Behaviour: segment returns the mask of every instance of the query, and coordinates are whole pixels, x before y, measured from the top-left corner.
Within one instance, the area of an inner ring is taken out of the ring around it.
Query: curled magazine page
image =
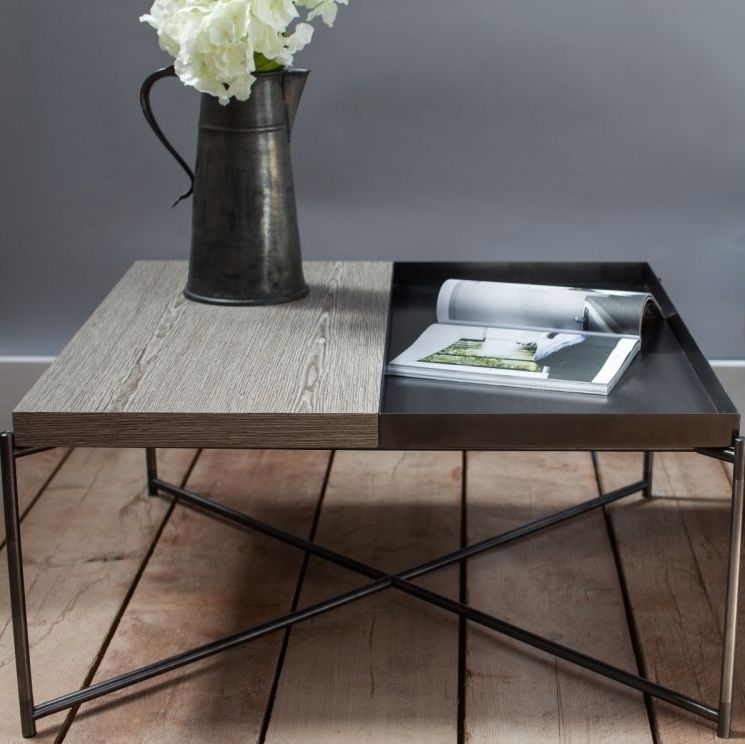
[[[661,316],[658,305],[651,296],[643,293],[617,292],[595,290],[587,292],[585,301],[586,313],[586,331],[603,332],[620,334],[641,335],[642,325],[645,318],[652,316]]]
[[[438,296],[437,315],[439,323],[468,323],[509,327],[559,328],[569,330],[582,330],[585,316],[584,302],[586,292],[550,286],[450,279],[444,283]]]
[[[592,289],[496,282],[449,279],[441,287],[437,302],[437,322],[532,328],[551,328],[559,330],[584,331],[622,335],[641,335],[642,321],[647,317],[662,315],[659,306],[649,293],[614,290]]]

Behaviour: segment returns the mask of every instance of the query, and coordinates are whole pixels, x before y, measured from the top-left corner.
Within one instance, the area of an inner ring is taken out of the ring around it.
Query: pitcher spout
[[[283,96],[286,109],[287,117],[288,139],[291,135],[297,111],[305,84],[310,71],[303,69],[289,69],[285,71],[282,81]]]

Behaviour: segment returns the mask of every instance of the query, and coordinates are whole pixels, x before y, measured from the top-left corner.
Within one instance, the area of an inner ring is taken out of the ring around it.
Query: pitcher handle
[[[190,188],[176,200],[172,206],[176,206],[180,201],[188,197],[193,193],[194,183],[194,174],[191,168],[168,140],[156,120],[151,108],[150,93],[153,86],[158,80],[167,77],[176,77],[176,73],[173,65],[156,71],[147,77],[140,88],[140,103],[145,119],[159,140],[184,170],[190,178]]]

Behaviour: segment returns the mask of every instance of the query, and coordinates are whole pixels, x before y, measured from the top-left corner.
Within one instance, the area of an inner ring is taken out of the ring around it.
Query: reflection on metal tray
[[[606,397],[431,381],[385,376],[380,421],[380,446],[385,448],[542,449],[691,449],[697,447],[729,446],[739,427],[739,415],[647,263],[395,263],[386,360],[392,359],[411,344],[429,324],[436,322],[435,309],[438,290],[445,279],[456,278],[644,291],[652,292],[662,309],[664,318],[645,327],[641,351],[610,396]]]

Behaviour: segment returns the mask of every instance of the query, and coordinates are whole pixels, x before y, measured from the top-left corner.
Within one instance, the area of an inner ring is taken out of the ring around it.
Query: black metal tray
[[[548,392],[384,376],[378,445],[383,448],[454,449],[576,449],[671,450],[729,446],[739,428],[740,416],[648,264],[644,263],[395,263],[386,361],[392,359],[408,347],[435,318],[436,296],[443,281],[454,278],[650,291],[663,309],[663,319],[645,328],[642,350],[609,396]]]

